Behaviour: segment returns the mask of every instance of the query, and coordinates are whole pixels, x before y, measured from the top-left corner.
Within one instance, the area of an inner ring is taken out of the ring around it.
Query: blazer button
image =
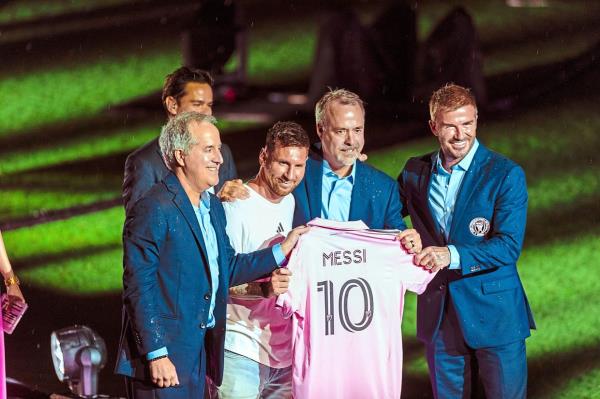
[[[201,323],[200,326],[201,329],[205,329],[206,327],[205,323]]]
[[[208,293],[204,295],[204,299],[207,300],[211,299],[210,298],[210,293],[209,295]]]
[[[446,288],[446,284],[440,284],[439,289],[441,291],[442,291]]]

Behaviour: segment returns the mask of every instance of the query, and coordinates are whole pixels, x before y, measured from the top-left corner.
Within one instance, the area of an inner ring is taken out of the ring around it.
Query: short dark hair
[[[166,110],[165,102],[167,97],[172,96],[179,104],[179,100],[185,93],[185,85],[190,82],[205,83],[212,87],[214,83],[214,81],[210,73],[204,70],[191,68],[184,66],[182,66],[166,76],[162,92],[162,103]]]
[[[275,149],[278,144],[281,147],[298,147],[309,148],[310,142],[308,135],[304,129],[297,123],[290,121],[276,122],[268,131],[265,144],[267,155],[271,154]]]

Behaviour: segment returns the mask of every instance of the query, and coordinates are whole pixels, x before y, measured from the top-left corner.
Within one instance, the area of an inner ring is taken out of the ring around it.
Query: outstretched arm
[[[7,293],[11,299],[15,298],[16,300],[25,301],[24,297],[20,289],[19,285],[19,281],[15,275],[8,257],[5,247],[1,232],[0,233],[0,271],[4,279],[7,289]]]

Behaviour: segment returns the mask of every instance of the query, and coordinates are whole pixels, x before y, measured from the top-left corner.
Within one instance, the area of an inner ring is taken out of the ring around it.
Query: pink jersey
[[[413,264],[413,256],[405,252],[395,234],[382,231],[368,231],[362,222],[337,222],[315,219],[309,223],[312,227],[310,232],[301,236],[288,265],[293,273],[288,293],[279,296],[278,302],[287,317],[293,316],[293,397],[298,398],[400,398],[402,374],[402,348],[401,325],[406,289],[420,294],[435,275]]]

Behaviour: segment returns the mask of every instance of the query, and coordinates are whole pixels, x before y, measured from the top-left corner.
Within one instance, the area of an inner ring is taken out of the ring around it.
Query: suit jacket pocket
[[[482,282],[482,290],[484,294],[492,294],[513,289],[518,288],[520,285],[518,278],[515,276],[511,276],[502,279],[486,281]]]

